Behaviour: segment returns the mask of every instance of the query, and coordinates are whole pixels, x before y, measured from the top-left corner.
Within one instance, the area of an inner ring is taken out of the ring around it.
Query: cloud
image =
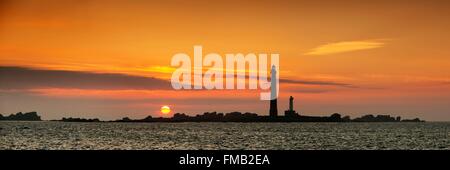
[[[362,41],[346,41],[322,45],[313,49],[306,53],[304,54],[307,55],[324,55],[340,53],[355,51],[371,49],[383,47],[386,43],[381,40],[366,40]]]
[[[282,79],[280,79],[279,82],[281,83],[296,84],[309,85],[313,85],[330,86],[336,86],[350,88],[356,88],[358,87],[351,84],[343,83],[334,82],[330,81],[318,81],[300,80]]]
[[[171,81],[155,78],[114,73],[99,73],[79,71],[47,70],[22,67],[14,67],[0,66],[0,90],[10,90],[43,89],[70,89],[93,90],[152,90],[150,91],[159,90],[172,90],[170,82]],[[279,83],[326,86],[333,86],[351,88],[355,88],[355,86],[351,84],[342,83],[330,81],[299,80],[285,79],[281,78]],[[250,78],[247,75],[246,78]]]
[[[299,88],[295,89],[290,89],[289,92],[292,93],[308,93],[312,94],[325,93],[334,91],[336,90],[324,89],[308,89],[302,88]]]
[[[156,78],[135,76],[123,74],[109,73],[98,73],[75,71],[49,70],[44,70],[20,67],[0,67],[0,89],[23,89],[46,88],[65,88],[88,89],[100,89],[111,90],[132,89],[136,90],[171,89],[171,86],[169,81]]]

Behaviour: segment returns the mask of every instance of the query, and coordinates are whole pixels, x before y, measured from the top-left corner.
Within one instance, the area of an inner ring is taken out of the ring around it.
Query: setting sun
[[[171,111],[169,106],[162,106],[161,109],[161,113],[166,114],[170,113],[170,111]]]

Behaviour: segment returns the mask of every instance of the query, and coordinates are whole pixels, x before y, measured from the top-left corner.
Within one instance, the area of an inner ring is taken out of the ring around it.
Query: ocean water
[[[87,123],[65,122],[51,122],[47,121],[37,122],[16,122],[2,121],[0,125],[0,149],[25,149],[29,150],[40,149],[74,149],[78,150],[95,149],[131,149],[135,150],[198,149],[208,150],[213,149],[231,149],[235,150],[272,149],[290,150],[295,149],[309,149],[331,150],[338,149],[406,149],[450,149],[450,123],[327,123]]]

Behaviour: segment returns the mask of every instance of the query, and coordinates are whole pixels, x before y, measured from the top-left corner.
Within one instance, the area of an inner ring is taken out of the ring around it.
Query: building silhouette
[[[289,104],[289,110],[286,110],[285,113],[285,117],[295,117],[300,115],[293,109],[293,102],[294,98],[291,96],[290,95]]]
[[[269,113],[270,117],[276,117],[278,116],[277,99],[278,94],[277,93],[277,79],[276,68],[274,64],[271,69],[271,93],[270,108]]]

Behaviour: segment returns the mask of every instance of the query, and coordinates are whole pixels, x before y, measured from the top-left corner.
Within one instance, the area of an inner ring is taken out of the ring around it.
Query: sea
[[[31,122],[25,121],[0,121],[0,150],[7,150],[192,150],[332,150],[450,150],[450,122],[402,123],[398,122],[392,123],[288,123],[207,123],[203,122],[195,123],[128,123],[108,122],[88,123],[44,121]]]

